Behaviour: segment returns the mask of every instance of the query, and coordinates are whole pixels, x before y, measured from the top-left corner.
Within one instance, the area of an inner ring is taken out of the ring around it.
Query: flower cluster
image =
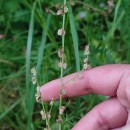
[[[111,13],[114,6],[114,1],[112,0],[108,0],[107,2],[108,6],[107,9],[107,13],[111,14],[109,13]]]
[[[42,101],[41,100],[40,87],[41,86],[37,86],[37,90],[35,95],[37,103],[38,102]]]
[[[62,115],[63,115],[64,112],[66,108],[65,106],[61,106],[59,109],[59,114]]]
[[[61,36],[64,36],[66,33],[64,29],[62,28],[58,30],[57,34]]]
[[[84,60],[83,70],[90,69],[90,66],[88,62],[89,62],[89,53],[90,55],[89,46],[87,44],[85,47],[84,54],[86,57]]]
[[[45,111],[41,110],[40,113],[42,117],[43,120],[49,119],[48,120],[52,117],[51,116],[50,112],[45,113]]]
[[[59,109],[59,116],[57,120],[55,121],[60,124],[61,122],[62,124],[63,120],[61,116],[61,114],[62,116],[66,108],[66,106],[60,106]]]
[[[34,66],[31,70],[32,78],[32,82],[34,85],[37,84],[36,94],[35,95],[37,103],[38,102],[42,101],[41,100],[40,87],[38,84],[37,79],[37,75],[36,68]]]
[[[32,83],[35,85],[37,82],[37,76],[36,78],[37,74],[35,67],[34,66],[31,70],[32,78]]]
[[[108,6],[113,7],[114,5],[114,1],[112,0],[108,0],[107,4],[108,2]]]
[[[62,8],[57,11],[57,15],[63,15],[68,12],[68,9],[66,5],[62,5],[61,7]]]
[[[58,62],[58,67],[66,69],[67,65],[67,64],[62,62],[64,61],[62,60],[64,56],[64,54],[63,49],[59,49],[58,52],[58,56],[60,59],[59,64]]]

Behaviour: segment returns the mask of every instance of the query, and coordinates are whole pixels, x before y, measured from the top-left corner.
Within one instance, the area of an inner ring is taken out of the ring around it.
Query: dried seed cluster
[[[32,83],[35,85],[37,82],[37,76],[36,78],[37,74],[35,67],[34,66],[31,70],[32,78]]]
[[[34,85],[37,84],[36,94],[35,95],[37,103],[38,102],[42,101],[41,100],[40,87],[38,84],[37,79],[37,75],[36,68],[34,66],[31,70],[32,78],[32,82]]]
[[[66,5],[65,4],[60,7],[62,8],[57,11],[57,15],[63,15],[68,12],[68,9]]]
[[[62,106],[62,96],[66,94],[66,90],[63,89],[62,77],[63,75],[63,69],[66,69],[67,67],[67,63],[64,62],[64,38],[66,37],[64,37],[66,33],[64,29],[65,17],[65,13],[69,12],[68,11],[68,9],[66,5],[67,4],[63,4],[59,10],[57,12],[58,17],[60,15],[64,16],[63,17],[63,21],[62,28],[58,29],[57,35],[58,34],[60,36],[62,36],[62,49],[61,47],[58,51],[58,56],[60,60],[59,59],[58,67],[62,68],[61,69],[61,75],[60,82],[61,80],[60,92],[60,96],[59,111],[59,115],[57,120],[55,121],[59,124],[59,128],[61,128],[61,124],[63,121],[62,116],[65,109],[65,106]]]
[[[63,49],[59,49],[58,52],[58,56],[60,60],[58,64],[58,67],[66,69],[67,65],[67,63],[63,63],[63,59],[64,55]]]
[[[106,13],[110,14],[112,12],[114,5],[114,1],[112,0],[108,0],[107,3],[108,4]]]
[[[43,108],[40,112],[41,116],[43,120],[46,120],[46,128],[43,129],[46,130],[51,130],[49,125],[49,121],[51,117],[51,110],[53,106],[54,102],[54,98],[53,97],[50,103],[51,108],[50,108],[49,112],[46,112],[43,101],[41,100],[40,87],[37,80],[37,74],[36,69],[34,66],[31,70],[32,78],[32,82],[34,85],[37,84],[36,92],[35,97],[36,97],[36,101],[42,103]]]
[[[61,106],[60,108],[59,106],[59,115],[63,115],[64,112],[66,108],[65,106]]]
[[[41,114],[43,120],[49,119],[48,120],[52,117],[51,116],[50,112],[45,113],[45,111],[41,110],[40,114]]]
[[[89,56],[90,52],[89,49],[89,45],[87,45],[85,46],[84,55],[86,56],[84,60],[83,69],[83,70],[90,69],[90,66],[88,62],[89,62]]]
[[[64,36],[66,33],[64,29],[62,28],[58,30],[57,34],[61,36]]]

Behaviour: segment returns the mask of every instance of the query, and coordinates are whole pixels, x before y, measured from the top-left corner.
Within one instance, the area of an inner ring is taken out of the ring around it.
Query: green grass
[[[57,65],[58,61],[57,51],[62,45],[61,39],[57,35],[57,31],[62,25],[62,17],[45,13],[45,8],[48,7],[56,12],[54,5],[57,3],[62,3],[61,0],[50,2],[47,0],[38,0],[35,2],[28,0],[19,1],[13,0],[10,2],[6,2],[2,0],[0,2],[0,35],[5,35],[5,37],[0,40],[0,107],[0,129],[3,130],[38,130],[42,130],[45,124],[41,119],[39,112],[41,109],[41,105],[35,103],[35,99],[34,95],[35,91],[35,86],[31,85],[30,67],[36,66],[38,73],[38,78],[41,85],[55,79],[60,77],[60,70]],[[130,25],[130,11],[129,9],[130,5],[129,0],[121,1],[123,0],[116,0],[113,11],[107,18],[97,13],[89,11],[82,5],[71,6],[68,2],[69,11],[66,17],[65,28],[66,26],[65,47],[65,60],[68,64],[67,68],[64,72],[65,75],[78,71],[82,68],[84,46],[89,43],[91,52],[90,59],[90,63],[93,67],[105,64],[126,63],[130,63]],[[97,104],[105,99],[105,97],[97,95],[89,95],[78,98],[71,99],[71,103],[65,113],[64,117],[63,130],[68,130],[72,128],[74,124]],[[54,115],[51,120],[51,124],[52,129],[56,129],[57,125],[55,122],[58,112],[58,102],[56,102],[52,111]],[[103,11],[104,9],[99,7],[100,0],[95,2],[88,0],[84,0],[84,2],[90,4],[95,8],[97,8]],[[85,17],[80,19],[81,12],[85,13]],[[48,105],[45,106],[48,110]]]
[[[31,80],[30,76],[31,64],[30,66],[31,62],[31,54],[32,42],[33,38],[34,26],[34,16],[35,12],[36,2],[33,4],[33,8],[32,9],[30,21],[28,34],[27,47],[26,53],[27,51],[26,58],[26,96],[27,100],[26,98],[27,102],[27,114],[28,118],[27,125],[27,130],[33,129],[31,128],[32,122],[32,118],[34,103],[34,94],[35,90],[33,85],[30,84],[30,80]]]

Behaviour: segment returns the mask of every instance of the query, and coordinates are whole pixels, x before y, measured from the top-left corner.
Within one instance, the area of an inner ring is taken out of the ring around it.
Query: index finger
[[[130,66],[128,65],[104,65],[106,66],[102,66],[98,67],[85,71],[82,72],[83,77],[79,79],[77,75],[76,77],[74,76],[78,74],[76,73],[72,74],[67,76],[63,78],[63,83],[67,82],[69,80],[74,77],[75,77],[74,81],[73,82],[69,82],[63,85],[63,89],[66,90],[66,94],[63,96],[68,97],[74,97],[84,95],[91,93],[95,93],[108,96],[112,96],[116,95],[116,92],[118,88],[120,81],[123,76],[124,73],[130,69]],[[40,90],[41,94],[41,98],[42,97],[44,101],[49,101],[53,98],[57,100],[59,98],[60,94],[60,79],[56,79],[42,86]]]

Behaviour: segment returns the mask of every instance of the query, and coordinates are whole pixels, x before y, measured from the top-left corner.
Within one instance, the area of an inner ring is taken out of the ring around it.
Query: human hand
[[[72,129],[73,130],[130,130],[130,65],[104,65],[106,66],[97,67],[83,72],[83,78],[81,79],[77,78],[73,83],[69,83],[65,85],[64,84],[64,88],[67,92],[64,98],[69,97],[74,97],[87,94],[94,93],[109,96],[110,98],[96,106],[75,125]],[[45,100],[43,101],[49,101],[53,98],[57,99],[59,98],[60,86],[60,81],[61,80],[57,79],[55,80],[50,82],[46,84],[40,89],[42,98]],[[75,74],[71,74],[63,78],[63,82],[65,82],[72,78]]]

